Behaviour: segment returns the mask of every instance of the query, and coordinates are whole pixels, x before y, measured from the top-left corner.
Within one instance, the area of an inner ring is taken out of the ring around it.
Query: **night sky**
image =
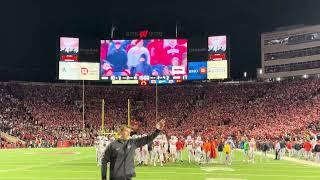
[[[183,1],[165,0],[157,1],[111,0],[97,1],[93,0],[87,1],[80,0],[76,1],[30,1],[23,0],[19,1],[1,2],[0,11],[1,24],[0,33],[1,39],[0,80],[4,81],[11,80],[40,81],[56,81],[56,67],[58,60],[57,52],[58,48],[58,36],[74,36],[79,37],[81,47],[81,39],[108,39],[112,23],[117,27],[115,37],[121,37],[123,33],[148,29],[155,32],[162,32],[170,38],[175,32],[175,22],[179,23],[179,36],[188,38],[189,42],[193,38],[214,34],[220,35],[225,34],[231,36],[231,75],[234,79],[241,77],[243,71],[247,71],[250,77],[255,77],[256,68],[260,67],[260,32],[268,32],[277,27],[301,24],[309,25],[320,24],[320,0],[224,0],[218,1],[212,0],[200,1],[202,0],[193,1],[187,0]],[[202,44],[195,48],[206,48]]]

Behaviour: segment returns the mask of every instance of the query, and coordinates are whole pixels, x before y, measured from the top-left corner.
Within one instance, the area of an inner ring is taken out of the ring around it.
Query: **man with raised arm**
[[[129,139],[131,130],[129,126],[123,125],[120,129],[119,135],[120,135],[119,139],[109,144],[109,145],[103,154],[102,162],[101,171],[102,180],[106,180],[106,175],[107,163],[110,162],[110,180],[131,180],[131,178],[136,176],[134,165],[134,157],[135,149],[143,146],[149,143],[155,139],[163,129],[165,125],[165,121],[161,119],[156,125],[156,130],[151,134],[147,136],[135,139]]]

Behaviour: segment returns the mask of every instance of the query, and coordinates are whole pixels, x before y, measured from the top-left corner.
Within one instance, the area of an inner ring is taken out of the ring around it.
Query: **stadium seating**
[[[261,82],[221,84],[214,83],[158,86],[158,119],[166,118],[167,122],[165,133],[169,135],[185,136],[190,134],[213,138],[232,136],[238,139],[244,135],[258,139],[264,139],[273,140],[287,136],[294,138],[302,138],[311,131],[315,133],[319,133],[319,115],[320,105],[319,100],[320,82],[317,78],[301,80],[266,83]],[[131,120],[139,125],[138,133],[146,133],[153,130],[156,119],[156,102],[154,86],[141,87],[137,86],[86,86],[85,91],[85,122],[82,121],[82,87],[77,85],[24,83],[1,83],[0,88],[0,100],[2,105],[0,109],[0,130],[6,132],[27,142],[27,147],[56,147],[59,141],[68,141],[75,146],[88,146],[93,145],[94,139],[97,135],[101,125],[101,100],[105,98],[105,120],[107,129],[112,129],[127,121],[127,100],[131,99]]]

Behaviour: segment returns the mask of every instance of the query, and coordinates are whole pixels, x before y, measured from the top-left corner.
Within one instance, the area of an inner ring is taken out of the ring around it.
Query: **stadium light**
[[[304,77],[303,78],[307,79],[308,77],[308,75],[306,74],[302,76]]]
[[[243,75],[245,79],[247,76],[247,72],[244,72]]]
[[[276,81],[281,81],[281,79],[282,78],[278,77],[277,76]]]
[[[260,69],[259,72],[260,76],[262,73],[262,69]]]

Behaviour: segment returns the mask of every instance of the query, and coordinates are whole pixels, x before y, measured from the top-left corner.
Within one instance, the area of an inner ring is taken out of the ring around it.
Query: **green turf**
[[[22,180],[26,179],[39,180],[96,180],[100,179],[100,170],[96,165],[94,148],[68,148],[66,149],[26,149],[0,150],[0,179],[13,180]],[[320,168],[287,161],[263,160],[262,162],[258,161],[254,164],[250,164],[242,162],[242,156],[239,151],[235,156],[235,162],[230,166],[219,164],[202,165],[202,166],[186,163],[167,164],[163,167],[158,166],[140,167],[136,167],[137,175],[136,180],[192,180],[206,180],[229,179],[263,179],[274,180],[279,179],[283,180],[288,179],[302,179],[300,180],[320,179]]]

